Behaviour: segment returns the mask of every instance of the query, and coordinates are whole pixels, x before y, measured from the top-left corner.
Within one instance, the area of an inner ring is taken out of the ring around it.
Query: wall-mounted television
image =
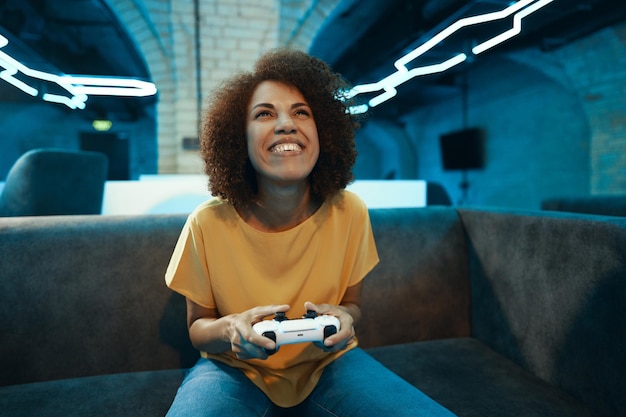
[[[485,160],[485,137],[484,130],[480,128],[469,128],[440,135],[439,140],[442,158],[443,170],[459,170],[480,169],[484,168]]]

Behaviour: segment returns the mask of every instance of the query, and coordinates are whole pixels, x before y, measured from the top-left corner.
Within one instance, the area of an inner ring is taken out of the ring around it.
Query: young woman
[[[323,62],[304,53],[285,49],[271,51],[260,57],[253,71],[234,76],[215,94],[206,113],[201,144],[210,190],[215,198],[200,205],[188,218],[166,272],[166,285],[186,297],[189,336],[202,357],[186,376],[169,411],[169,416],[258,415],[336,416],[403,415],[450,416],[449,412],[378,363],[358,348],[354,329],[361,315],[360,296],[362,281],[379,261],[366,206],[357,196],[343,189],[351,180],[356,154],[354,136],[357,123],[347,112],[340,93],[347,88],[346,82]],[[289,318],[301,318],[308,311],[338,318],[340,330],[320,343],[283,344],[275,354],[266,353],[276,348],[275,342],[253,331],[253,324],[282,312]]]

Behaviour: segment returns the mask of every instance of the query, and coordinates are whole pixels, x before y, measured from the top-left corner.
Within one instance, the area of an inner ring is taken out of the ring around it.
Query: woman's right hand
[[[229,337],[231,350],[238,358],[243,360],[250,359],[267,359],[268,355],[265,349],[273,351],[276,347],[276,343],[272,340],[256,333],[251,327],[256,323],[262,321],[265,317],[272,316],[279,312],[288,312],[290,305],[271,305],[269,306],[259,306],[239,314],[230,316]]]

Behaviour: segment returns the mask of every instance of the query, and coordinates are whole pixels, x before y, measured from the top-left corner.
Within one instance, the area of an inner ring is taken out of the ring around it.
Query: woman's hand
[[[203,307],[187,299],[187,312],[189,333],[192,344],[198,350],[213,354],[219,354],[224,352],[231,351],[240,359],[266,359],[268,355],[264,349],[273,350],[276,346],[275,342],[268,338],[258,334],[251,328],[253,324],[262,320],[266,317],[274,315],[279,312],[289,311],[290,305],[276,305],[256,307],[238,314],[233,314],[225,316],[220,316],[217,310]]]
[[[244,360],[249,359],[267,359],[268,355],[265,350],[275,350],[276,344],[273,340],[258,334],[252,329],[252,325],[262,320],[266,317],[274,315],[279,312],[288,312],[290,305],[282,305],[278,306],[272,305],[266,306],[256,307],[240,314],[231,316],[229,328],[229,339],[232,352],[240,359]]]
[[[316,343],[317,346],[328,352],[335,352],[346,349],[354,340],[355,334],[354,326],[355,322],[352,312],[354,308],[358,309],[357,305],[347,305],[335,306],[328,304],[323,304],[317,305],[311,302],[305,302],[305,310],[315,311],[319,315],[329,315],[337,317],[340,323],[340,329],[337,333],[326,338],[323,343]]]

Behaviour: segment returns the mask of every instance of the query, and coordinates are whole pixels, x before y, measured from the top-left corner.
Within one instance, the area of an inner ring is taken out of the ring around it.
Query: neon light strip
[[[503,10],[461,19],[457,21],[442,31],[426,42],[395,62],[394,65],[399,71],[406,71],[405,67],[409,62],[422,55],[462,28],[489,22],[506,18],[517,11],[536,0],[521,0]]]
[[[473,54],[477,55],[521,33],[522,29],[522,19],[548,4],[554,0],[540,0],[540,1],[528,7],[522,11],[514,15],[513,20],[513,28],[476,46],[472,50]]]
[[[89,77],[81,76],[72,76],[67,75],[59,77],[61,81],[73,85],[75,90],[79,93],[90,95],[104,95],[127,96],[148,96],[156,94],[157,90],[154,84],[149,82],[134,79],[124,78]]]
[[[157,91],[156,86],[152,83],[136,79],[107,77],[59,75],[43,72],[28,67],[0,50],[0,66],[4,68],[0,73],[0,77],[12,85],[33,96],[38,96],[38,90],[15,77],[19,72],[31,78],[56,84],[68,92],[71,97],[47,93],[42,96],[42,100],[64,104],[73,109],[77,108],[84,109],[89,95],[127,96],[140,97],[155,95]],[[0,34],[0,49],[8,44],[8,39]]]
[[[358,105],[352,106],[347,109],[348,113],[354,115],[366,113],[368,109],[369,108],[367,104],[362,104],[364,105]]]
[[[26,93],[32,96],[36,97],[39,91],[18,79],[14,77],[17,73],[17,69],[4,65],[6,63],[0,60],[0,65],[8,69],[0,71],[0,78],[4,79],[7,82]]]
[[[41,97],[45,101],[63,104],[73,109],[79,108],[82,109],[85,107],[86,98],[77,96],[70,97],[54,94],[46,93]]]
[[[87,97],[83,94],[77,94],[74,92],[71,84],[57,82],[58,76],[52,74],[31,69],[13,58],[0,50],[0,65],[5,68],[3,79],[23,91],[36,97],[39,90],[18,79],[14,76],[19,72],[33,79],[56,83],[69,92],[72,97],[65,100],[61,99],[61,96],[50,94],[45,94],[42,98],[46,101],[51,101],[65,104],[72,109],[79,108],[84,108]],[[8,40],[0,35],[0,43],[8,44]]]
[[[346,94],[347,98],[351,98],[359,94],[378,91],[382,89],[391,89],[415,77],[430,74],[442,72],[466,60],[467,56],[462,53],[442,63],[422,67],[418,67],[408,71],[398,71],[376,83],[358,85],[356,86]]]
[[[404,75],[401,77],[397,77],[397,84],[384,84],[383,88],[386,92],[373,98],[369,102],[369,106],[374,107],[387,100],[395,96],[398,93],[395,87],[415,77],[436,73],[443,72],[465,61],[468,57],[462,53],[442,63],[433,65],[415,68],[407,72],[396,72]]]
[[[346,95],[348,99],[364,93],[370,93],[383,90],[384,92],[373,98],[365,105],[361,105],[354,109],[350,108],[350,113],[355,114],[364,113],[368,107],[374,107],[394,97],[397,93],[396,87],[412,78],[445,71],[465,61],[468,57],[462,53],[439,64],[417,67],[410,70],[406,67],[407,64],[430,50],[457,31],[465,27],[505,19],[513,14],[513,28],[506,31],[474,47],[472,53],[477,55],[521,33],[522,22],[524,18],[555,0],[521,0],[500,11],[460,19],[427,41],[396,61],[394,64],[396,71],[378,82],[354,86]]]

